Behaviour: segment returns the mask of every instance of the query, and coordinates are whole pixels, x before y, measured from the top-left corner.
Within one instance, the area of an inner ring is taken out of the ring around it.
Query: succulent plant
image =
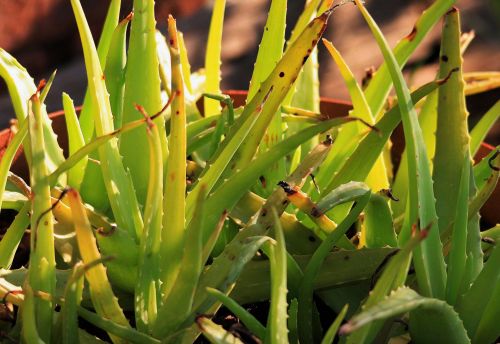
[[[17,117],[12,129],[15,134],[0,163],[0,197],[2,209],[13,209],[18,213],[0,242],[0,294],[6,307],[17,306],[15,325],[0,325],[6,340],[39,343],[99,342],[108,339],[115,343],[190,343],[202,334],[212,343],[242,343],[241,334],[218,325],[214,317],[223,305],[239,319],[253,340],[269,343],[332,343],[337,335],[346,343],[369,343],[397,338],[406,342],[492,343],[500,334],[496,320],[500,314],[500,258],[498,226],[480,231],[479,212],[498,182],[500,157],[497,149],[481,161],[473,160],[485,135],[500,115],[499,100],[469,132],[465,96],[500,85],[499,72],[463,73],[462,57],[471,37],[461,35],[459,13],[452,0],[436,0],[421,16],[410,33],[392,49],[360,0],[352,1],[365,19],[385,59],[366,87],[360,85],[334,45],[324,38],[322,42],[338,66],[351,96],[352,108],[348,116],[335,117],[319,112],[317,49],[330,17],[347,1],[309,0],[290,37],[285,39],[286,0],[272,1],[244,107],[235,107],[231,98],[220,91],[220,56],[225,0],[215,0],[204,71],[191,72],[183,37],[169,16],[167,38],[155,29],[154,0],[134,0],[134,12],[119,22],[120,0],[112,0],[97,48],[78,0],[71,0],[84,52],[88,89],[79,116],[69,95],[62,95],[68,140],[68,155],[63,154],[44,104],[54,76],[37,86],[22,66],[4,50],[0,50],[0,75],[6,81]],[[444,17],[439,72],[435,79],[411,91],[400,71],[428,32]],[[393,177],[389,152],[392,132],[402,122],[406,148]],[[26,229],[30,232],[30,252],[28,268],[13,269],[12,263]],[[28,164],[30,180],[26,182],[9,170],[21,144]],[[253,315],[244,305],[268,300],[267,322]],[[108,333],[94,338],[78,319]],[[336,318],[319,311],[314,295],[330,308]],[[203,112],[196,103],[203,98]]]

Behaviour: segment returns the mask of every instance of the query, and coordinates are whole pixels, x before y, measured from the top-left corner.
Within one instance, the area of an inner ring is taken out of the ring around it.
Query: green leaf
[[[391,293],[388,297],[371,307],[366,309],[352,318],[346,324],[341,327],[341,334],[351,333],[374,321],[388,319],[405,313],[410,312],[410,332],[414,341],[421,342],[436,341],[442,343],[470,343],[462,323],[458,315],[451,306],[440,300],[422,297],[408,287],[401,287]],[[435,321],[439,321],[439,326],[435,326]],[[418,327],[418,332],[414,327]]]
[[[193,306],[193,311],[198,313],[207,311],[214,303],[214,299],[210,298],[206,290],[207,287],[215,288],[225,293],[232,289],[236,280],[244,267],[253,257],[257,251],[266,241],[271,240],[269,237],[261,236],[249,236],[249,232],[257,234],[263,230],[258,226],[239,233],[225,248],[223,252],[216,258],[207,270],[201,275]]]
[[[73,101],[67,93],[63,93],[63,105],[67,130],[68,130],[68,135],[69,155],[73,154],[86,144],[79,125],[78,120],[74,106]],[[83,180],[86,166],[87,165],[88,157],[86,156],[71,168],[68,172],[68,185],[76,190],[80,190],[80,186]]]
[[[378,130],[371,131],[360,143],[338,172],[331,180],[329,184],[322,193],[327,193],[342,184],[352,181],[361,181],[365,180],[381,152],[389,139],[391,134],[400,122],[401,118],[399,107],[396,103],[389,111],[385,113],[375,125]],[[447,79],[430,82],[422,86],[411,94],[413,103],[417,103],[421,99],[439,87]]]
[[[340,130],[331,153],[325,164],[325,168],[318,175],[318,184],[321,188],[327,185],[332,174],[327,171],[336,171],[352,153],[356,148],[356,141],[352,138],[358,136],[363,137],[363,131],[367,130],[358,123],[346,126]],[[344,60],[333,44],[325,39],[322,40],[337,65],[348,89],[353,105],[353,110],[349,112],[349,116],[359,117],[370,124],[374,124],[375,120],[361,87],[357,82],[353,74]],[[382,155],[380,154],[367,178],[367,185],[374,191],[378,191],[389,187],[386,168]]]
[[[222,33],[226,0],[215,0],[210,25],[205,60],[205,68],[206,78],[205,91],[206,93],[219,94],[221,93],[220,88],[220,72],[221,61],[220,61],[222,45]],[[212,99],[204,98],[204,114],[207,117],[220,113],[220,103],[217,101]]]
[[[42,105],[39,100],[39,93],[37,92],[31,98],[28,105],[29,111],[28,119],[29,123],[29,132],[32,168],[30,178],[33,193],[31,223],[31,248],[28,278],[27,282],[33,290],[45,292],[51,295],[54,291],[56,278],[55,273],[54,228],[54,220],[51,208],[50,188],[48,183],[47,176],[49,171],[47,165],[45,139],[43,132]],[[36,306],[35,316],[37,320],[37,328],[41,339],[47,342],[51,340],[52,333],[53,301],[36,298],[34,302]]]
[[[225,210],[231,210],[244,192],[256,181],[263,171],[279,159],[292,151],[306,140],[337,125],[353,120],[348,118],[338,118],[323,122],[305,129],[274,146],[268,151],[255,160],[246,168],[234,174],[211,195],[207,200],[208,218],[205,227],[210,232],[214,227],[220,215]],[[209,237],[207,233],[205,237]]]
[[[266,334],[266,328],[249,312],[243,307],[231,298],[225,294],[216,289],[212,288],[206,288],[209,294],[214,297],[233,313],[251,332],[259,338],[265,338]]]
[[[204,265],[203,254],[203,232],[199,229],[203,228],[204,215],[204,203],[206,196],[206,189],[202,188],[197,201],[195,213],[193,219],[189,224],[186,230],[186,236],[184,243],[182,259],[179,272],[169,294],[163,298],[163,303],[161,307],[158,311],[158,320],[153,329],[155,336],[162,338],[172,334],[188,317],[191,313],[194,296],[197,288],[199,279]]]
[[[138,238],[142,227],[142,220],[136,196],[130,178],[123,165],[121,157],[118,150],[118,145],[116,139],[108,142],[99,148],[100,161],[106,188],[115,219],[119,227],[124,229]],[[71,2],[75,15],[81,37],[87,69],[87,77],[89,81],[89,91],[94,100],[97,105],[99,110],[94,113],[94,118],[96,133],[99,136],[113,132],[113,121],[109,99],[106,88],[96,49],[79,0],[72,0]],[[145,155],[142,150],[141,154]]]
[[[272,72],[276,65],[282,57],[285,40],[285,34],[287,7],[287,0],[276,0],[271,2],[271,5],[254,67],[252,76],[249,87],[249,91],[247,95],[247,101],[251,100],[257,92],[260,86]],[[281,111],[277,110],[270,122],[263,140],[260,143],[260,151],[264,152],[270,147],[281,141],[283,138]],[[276,183],[280,180],[285,173],[285,162],[281,158],[276,164],[263,173],[263,177],[266,181],[265,186],[259,183],[256,187],[260,194],[267,195],[271,192]]]
[[[269,257],[270,261],[271,290],[270,299],[270,308],[268,318],[268,331],[265,338],[267,343],[276,344],[287,343],[288,336],[287,323],[287,254],[284,235],[278,215],[275,209],[273,208],[270,215],[272,216],[274,222],[273,231],[276,242],[269,245],[270,251]]]
[[[102,263],[100,263],[84,273],[89,284],[90,292],[92,303],[98,314],[105,318],[109,319],[118,324],[123,326],[130,327],[130,326],[115,296],[106,274],[106,269]],[[77,191],[71,189],[68,193],[68,197],[71,209],[74,219],[76,236],[81,257],[85,264],[89,264],[92,262],[101,260],[101,256],[96,243],[95,238],[93,233],[80,197]],[[113,343],[125,343],[124,340],[116,336],[111,336]]]
[[[467,234],[468,214],[469,185],[470,177],[469,153],[466,152],[462,168],[457,200],[453,228],[453,234],[451,243],[452,247],[449,255],[448,268],[448,275],[446,289],[446,300],[449,304],[454,305],[459,295],[464,284],[463,281],[466,267],[467,253]]]
[[[467,120],[468,114],[465,103],[464,84],[462,73],[462,58],[460,50],[460,22],[458,10],[454,9],[446,14],[444,24],[441,44],[439,77],[444,77],[458,68],[458,71],[452,74],[447,82],[438,89],[438,110],[436,136],[436,150],[433,162],[434,166],[433,172],[434,188],[439,227],[441,231],[447,228],[456,216],[457,202],[461,175],[463,170],[464,156],[469,150],[469,144],[470,138],[468,132]]]
[[[209,341],[214,344],[243,344],[237,337],[233,336],[230,332],[226,331],[223,327],[214,323],[209,319],[204,316],[201,316],[196,319],[196,323],[198,328]]]
[[[113,33],[118,23],[121,4],[121,0],[111,0],[98,44],[97,51],[99,62],[102,70],[105,68],[107,58],[112,40]],[[85,95],[82,108],[79,119],[82,132],[86,142],[88,143],[91,139],[94,133],[94,113],[97,109],[97,105],[91,96],[90,85],[89,85]]]
[[[500,315],[500,299],[498,295],[500,292],[500,246],[496,245],[484,267],[468,291],[459,297],[456,307],[457,311],[462,319],[469,335],[473,342],[493,342],[500,334],[498,325],[498,318]],[[484,339],[481,341],[475,341],[480,338]]]
[[[408,240],[406,244],[392,257],[387,261],[388,256],[381,265],[377,269],[377,273],[382,265],[386,265],[372,290],[363,305],[363,309],[370,309],[386,298],[390,292],[402,286],[406,280],[413,250],[419,245],[421,241],[427,237],[428,229],[424,229]],[[376,322],[354,333],[347,338],[347,343],[370,343],[375,337],[377,333],[381,328],[384,323]]]
[[[362,224],[362,238],[360,239],[360,243],[364,242],[367,248],[385,247],[383,246],[397,247],[397,240],[392,217],[391,210],[387,201],[387,197],[380,194],[372,194],[368,203],[364,210],[364,218]]]
[[[85,266],[80,261],[72,268],[72,274],[66,285],[64,296],[64,304],[62,305],[60,318],[61,324],[61,344],[79,343],[78,326],[78,318],[77,309],[81,302],[84,284],[84,276]]]
[[[25,121],[21,126],[10,142],[5,150],[1,160],[0,161],[0,209],[2,208],[2,204],[5,196],[4,195],[6,190],[7,181],[10,169],[15,156],[18,150],[25,138],[28,131],[28,121]]]
[[[7,229],[0,243],[0,268],[5,269],[10,269],[16,253],[20,242],[26,230],[30,224],[30,220],[31,202],[25,202],[24,206],[21,208],[11,224]]]
[[[126,37],[128,25],[133,18],[133,12],[120,22],[114,31],[111,39],[104,69],[106,85],[110,95],[111,110],[113,114],[114,124],[114,128],[120,128],[122,125],[122,118],[124,97],[125,85],[125,75],[127,58],[126,51]]]
[[[128,123],[143,116],[136,111],[135,104],[141,105],[149,114],[157,113],[162,107],[160,81],[158,70],[159,66],[158,56],[157,56],[154,9],[154,0],[133,0],[134,17],[131,24],[125,81],[125,89],[123,105],[123,124]],[[136,192],[138,203],[143,205],[146,197],[149,173],[149,152],[147,136],[145,127],[135,131],[126,133],[120,140],[120,151],[123,156],[123,164],[130,172]],[[167,144],[166,140],[164,118],[160,116],[154,120],[159,129],[164,159],[166,157]]]
[[[420,126],[417,117],[408,89],[399,66],[382,33],[374,21],[359,0],[355,0],[357,5],[369,26],[382,52],[395,87],[404,130],[409,159],[408,158],[409,184],[409,209],[406,229],[406,238],[408,238],[409,227],[418,221],[424,226],[432,225],[433,229],[429,232],[429,238],[416,251],[414,259],[418,282],[423,294],[440,298],[444,297],[446,278],[444,258],[442,252],[442,247],[439,236],[430,168]]]
[[[342,309],[340,313],[337,316],[328,329],[323,339],[322,340],[321,344],[331,344],[334,342],[335,336],[336,335],[345,316],[349,307],[347,303]]]
[[[415,24],[412,30],[408,35],[398,42],[393,51],[397,64],[402,68],[415,50],[433,27],[457,0],[437,0],[423,12]],[[377,116],[383,107],[391,88],[392,80],[389,65],[389,61],[385,59],[384,63],[377,71],[365,91],[365,95],[367,100],[370,105],[373,114]]]
[[[168,20],[168,26],[170,42],[169,48],[172,62],[172,91],[175,95],[172,102],[172,116],[170,121],[169,152],[167,160],[167,167],[165,177],[165,190],[163,202],[163,209],[164,215],[162,224],[161,249],[161,260],[170,263],[162,265],[161,279],[162,283],[162,293],[167,297],[179,271],[185,234],[186,190],[186,123],[185,90],[180,61],[177,30],[175,20],[170,16]]]
[[[138,278],[135,290],[135,311],[137,328],[144,332],[150,332],[155,324],[157,313],[157,309],[161,299],[160,269],[161,265],[160,252],[160,246],[162,231],[162,222],[163,214],[162,207],[163,185],[163,167],[162,150],[158,128],[150,119],[146,113],[144,113],[145,117],[149,120],[147,130],[150,159],[149,182],[148,189],[144,211],[144,227],[141,231],[142,235],[140,239],[140,251],[138,265]],[[138,110],[144,112],[144,109],[138,106]]]
[[[298,315],[299,325],[299,338],[301,342],[308,343],[313,343],[312,323],[313,307],[313,292],[314,282],[325,259],[333,247],[337,242],[347,231],[356,220],[370,199],[371,192],[364,184],[352,182],[352,188],[347,188],[343,186],[336,189],[326,196],[323,199],[317,206],[318,214],[323,214],[336,205],[356,200],[356,204],[343,221],[326,237],[318,248],[314,253],[310,261],[304,271],[304,276],[300,287],[299,298],[299,311]],[[326,215],[320,215],[321,218]]]
[[[37,90],[33,80],[24,67],[15,59],[4,50],[0,48],[0,77],[2,77],[7,85],[12,103],[20,126],[28,116],[28,102],[32,96]],[[64,160],[62,149],[58,146],[57,137],[54,133],[51,125],[52,121],[49,118],[46,111],[45,105],[41,104],[40,111],[45,145],[46,163],[48,171],[51,172]],[[29,166],[31,166],[31,159],[29,139],[25,139],[24,145],[25,155]],[[59,181],[64,185],[64,178]]]

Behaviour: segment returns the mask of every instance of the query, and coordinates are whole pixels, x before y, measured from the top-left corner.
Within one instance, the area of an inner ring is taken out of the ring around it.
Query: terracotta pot
[[[321,98],[321,102],[320,107],[321,113],[330,117],[338,117],[347,115],[352,106],[349,102],[328,98]],[[500,222],[500,214],[498,211],[498,204],[500,204],[500,185],[497,185],[496,189],[481,211],[483,218],[487,223],[493,225]],[[66,128],[63,111],[53,113],[49,116],[52,120],[55,131],[58,135],[58,140],[62,148],[67,150],[67,143]],[[25,180],[29,181],[28,171],[26,162],[22,153],[22,148],[17,153],[11,170]],[[233,99],[235,107],[244,105],[247,92],[238,90],[229,90],[224,92]],[[0,157],[2,157],[6,148],[14,136],[10,129],[6,129],[0,132]],[[479,161],[493,150],[493,146],[483,143],[475,158]],[[402,147],[396,151],[402,151],[404,144],[401,137],[394,136],[393,138],[394,147]],[[394,160],[398,161],[397,155]]]

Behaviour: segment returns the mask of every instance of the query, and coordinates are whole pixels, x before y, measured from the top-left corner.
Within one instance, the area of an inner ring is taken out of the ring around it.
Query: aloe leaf
[[[156,113],[162,108],[160,79],[158,71],[159,63],[157,54],[154,9],[154,0],[133,0],[134,16],[131,25],[125,77],[125,89],[123,105],[123,124],[128,123],[141,117],[135,108],[136,104],[140,105],[150,114]],[[120,151],[123,156],[123,164],[129,169],[136,192],[138,203],[143,205],[146,197],[149,173],[149,158],[147,136],[145,127],[135,131],[126,133],[120,140]],[[166,158],[167,145],[165,131],[164,120],[161,116],[155,119],[155,123],[158,127],[160,134],[164,159]]]
[[[105,68],[107,58],[114,31],[118,23],[121,4],[121,0],[111,0],[101,34],[97,48],[97,54],[101,69]],[[94,113],[98,109],[98,105],[92,97],[90,87],[90,82],[85,95],[82,108],[79,119],[81,129],[86,143],[90,141],[94,132],[94,120],[95,122]]]
[[[79,344],[78,327],[78,321],[77,308],[81,303],[84,284],[84,273],[85,267],[83,263],[79,262],[73,267],[71,276],[66,285],[64,296],[64,303],[61,309],[61,343],[66,344],[75,343]]]
[[[111,38],[104,68],[104,72],[106,84],[110,97],[111,110],[113,114],[114,124],[114,128],[120,128],[122,125],[122,119],[125,84],[125,75],[127,58],[126,51],[126,37],[128,25],[133,19],[133,13],[130,13],[127,17],[120,21],[115,29]]]
[[[21,330],[21,334],[23,339],[26,343],[41,344],[47,343],[41,338],[37,329],[36,322],[37,324],[36,315],[36,301],[33,290],[27,282],[23,287],[24,298],[22,311],[23,325]]]
[[[398,43],[393,51],[398,66],[403,67],[416,48],[420,45],[421,41],[426,37],[428,33],[441,18],[457,0],[437,0],[423,12],[415,24],[411,32]],[[390,91],[392,81],[389,65],[386,59],[383,65],[379,68],[373,77],[365,91],[365,96],[370,106],[373,113],[376,117],[381,110]]]
[[[494,341],[499,335],[497,323],[500,308],[498,295],[499,291],[500,269],[500,250],[497,244],[484,267],[468,291],[459,298],[455,308],[462,318],[470,338],[475,342],[476,337],[489,338],[489,341]]]
[[[224,170],[231,160],[241,144],[245,139],[253,126],[256,120],[261,114],[262,106],[258,106],[252,116],[245,120],[244,121],[241,115],[239,119],[231,128],[231,130],[226,138],[222,143],[220,148],[214,153],[208,166],[207,166],[199,177],[197,183],[186,197],[186,213],[188,221],[192,215],[194,202],[200,190],[202,184],[206,185],[208,192],[211,192],[213,188],[222,175]]]
[[[356,315],[346,324],[341,327],[341,333],[350,333],[374,321],[387,319],[405,313],[410,312],[410,332],[412,339],[418,342],[437,341],[444,343],[471,343],[459,317],[452,307],[443,301],[435,299],[422,297],[408,287],[402,287],[391,293],[386,299]],[[439,327],[433,325],[438,318],[440,325]]]
[[[392,218],[391,210],[387,201],[387,197],[380,194],[372,194],[370,200],[364,210],[364,218],[362,224],[362,236],[360,239],[360,244],[363,243],[366,247],[371,248],[382,247],[387,246],[394,247],[398,246]]]
[[[63,93],[63,105],[66,124],[68,132],[68,136],[69,154],[71,155],[85,145],[84,138],[79,125],[78,120],[72,99],[65,93]],[[68,185],[77,190],[79,190],[84,177],[85,169],[88,161],[88,157],[84,157],[68,171]]]
[[[264,137],[266,130],[271,122],[273,117],[302,68],[325,29],[331,12],[326,12],[318,17],[314,18],[285,53],[274,69],[260,87],[256,94],[247,105],[241,117],[246,118],[251,110],[260,103],[262,99],[268,95],[268,99],[264,104],[262,112],[248,136],[246,140],[240,146],[237,157],[234,160],[235,164],[233,170],[243,169],[248,165],[254,156],[261,141]],[[280,144],[276,143],[273,147]]]
[[[106,273],[106,269],[102,263],[97,265],[92,269],[86,271],[85,276],[89,283],[92,302],[98,314],[114,322],[123,326],[130,327],[128,321],[124,315],[122,310],[108,280]],[[93,233],[80,197],[77,191],[70,189],[68,192],[68,197],[75,224],[75,230],[80,254],[84,263],[88,264],[94,261],[102,259],[96,244],[95,238]],[[118,337],[112,335],[111,337],[114,343],[124,343],[125,341]]]
[[[358,117],[364,120],[370,124],[374,124],[375,120],[361,87],[357,82],[353,74],[333,44],[325,39],[323,39],[323,43],[336,63],[347,87],[353,104],[353,109],[348,115]],[[354,136],[363,134],[363,129],[360,124],[353,124],[343,127],[335,142],[330,156],[325,163],[326,168],[322,170],[323,172],[318,174],[318,183],[319,187],[327,185],[331,173],[325,171],[337,170],[340,165],[350,156],[356,145],[352,143],[357,141],[352,139]],[[384,161],[382,156],[380,155],[369,174],[367,178],[367,183],[374,192],[383,189],[387,189],[389,185]]]
[[[348,118],[339,118],[323,122],[305,129],[290,137],[286,140],[272,147],[270,150],[263,154],[245,169],[241,170],[235,174],[217,189],[207,201],[207,213],[208,217],[205,227],[208,231],[213,230],[220,214],[225,210],[231,210],[241,197],[240,195],[245,191],[256,181],[263,171],[279,159],[292,151],[306,140],[337,125],[353,120]],[[205,237],[208,237],[208,232]]]
[[[25,202],[24,206],[21,208],[11,224],[7,229],[0,243],[0,268],[5,269],[9,269],[11,266],[13,261],[19,244],[24,234],[30,223],[31,202]]]
[[[283,0],[272,1],[269,11],[267,19],[253,71],[247,96],[247,102],[250,101],[257,92],[261,83],[265,81],[281,58],[283,53],[284,37],[286,24],[287,2]]]
[[[231,298],[225,294],[216,289],[212,288],[206,288],[209,294],[214,297],[233,313],[251,332],[259,338],[265,338],[266,333],[266,329],[254,316],[238,303]]]
[[[222,40],[222,33],[226,0],[216,0],[214,4],[208,36],[207,48],[205,58],[205,70],[206,76],[205,93],[220,94],[220,75]],[[204,98],[204,114],[207,117],[220,113],[220,103],[217,101],[212,99]]]
[[[369,201],[371,193],[367,186],[361,183],[353,183],[352,188],[345,189],[344,187],[340,187],[323,198],[323,202],[317,205],[318,215],[318,219],[326,215],[322,215],[331,208],[339,204],[356,200],[356,204],[343,221],[326,237],[318,248],[314,253],[304,271],[304,276],[300,287],[299,298],[299,311],[298,315],[299,325],[299,337],[300,341],[306,343],[313,342],[312,324],[313,316],[313,294],[314,282],[325,259],[333,247],[357,219],[359,215]]]
[[[177,30],[175,20],[170,15],[168,22],[170,44],[169,46],[172,63],[172,92],[175,96],[172,102],[171,130],[169,140],[169,151],[165,181],[165,195],[163,203],[163,210],[164,214],[163,221],[161,255],[162,261],[169,262],[163,268],[161,279],[163,283],[162,290],[163,294],[167,296],[171,289],[178,273],[182,256],[182,245],[184,239],[186,202],[185,196],[186,190],[186,117],[184,84],[180,62]]]
[[[445,266],[439,234],[431,175],[429,164],[421,130],[408,88],[403,78],[401,70],[382,33],[362,4],[356,0],[356,4],[367,22],[382,52],[390,72],[395,87],[404,130],[408,154],[412,159],[408,159],[409,183],[409,209],[408,220],[410,224],[416,223],[417,219],[425,226],[431,224],[434,229],[430,231],[429,237],[416,251],[414,259],[418,281],[423,294],[443,298],[446,280]]]
[[[421,231],[407,241],[407,242],[387,263],[387,259],[378,267],[377,272],[381,266],[386,265],[375,286],[364,303],[363,309],[369,309],[377,304],[381,301],[393,290],[402,286],[406,279],[411,259],[412,252],[427,236],[428,228]],[[381,322],[376,322],[361,330],[356,332],[347,339],[347,343],[369,343],[375,336],[382,326]]]
[[[27,282],[34,291],[40,291],[53,295],[56,279],[55,272],[54,233],[54,220],[51,208],[50,188],[47,179],[48,170],[46,156],[45,138],[43,132],[42,108],[38,92],[31,97],[28,107],[29,111],[29,131],[32,168],[30,178],[33,193],[31,223],[31,251],[28,278]],[[47,342],[51,341],[52,331],[53,305],[52,300],[45,300],[36,298],[34,302],[36,306],[36,326],[42,340]]]
[[[47,96],[51,88],[57,72],[57,70],[54,70],[54,71],[50,76],[40,93],[40,102],[43,103],[44,103]]]
[[[139,237],[139,232],[142,227],[142,220],[136,196],[129,176],[125,170],[118,149],[118,145],[115,138],[99,148],[99,153],[104,180],[113,213],[120,228],[127,230],[132,235]],[[89,81],[89,91],[99,109],[94,114],[96,134],[100,136],[109,133],[113,131],[113,120],[108,96],[104,80],[102,80],[102,72],[93,40],[80,3],[78,0],[72,0],[71,3],[74,11],[81,37],[87,69],[87,77]]]
[[[344,319],[346,314],[349,307],[347,303],[342,309],[328,329],[324,337],[321,342],[321,344],[331,344],[334,342],[335,336],[337,333]]]
[[[401,121],[400,111],[397,104],[387,111],[375,125],[378,130],[371,131],[360,143],[335,176],[331,180],[329,184],[322,193],[327,193],[340,185],[353,180],[362,181],[367,177],[373,165],[389,139],[392,132]],[[443,80],[433,81],[422,86],[411,94],[413,103],[416,103],[430,93],[438,88],[446,79]]]
[[[445,17],[441,45],[440,77],[446,76],[451,70],[458,68],[459,70],[451,76],[448,82],[439,88],[438,112],[436,138],[436,150],[434,158],[433,180],[436,199],[436,209],[439,219],[439,229],[444,230],[456,216],[456,204],[465,152],[468,151],[469,138],[467,120],[468,115],[465,102],[464,83],[461,71],[462,67],[462,59],[460,51],[460,23],[458,10],[451,10]]]
[[[270,215],[273,219],[274,225],[274,236],[276,240],[275,245],[269,244],[270,252],[269,258],[270,262],[271,290],[270,299],[271,301],[268,319],[268,332],[265,338],[267,343],[275,344],[286,343],[288,338],[287,321],[287,254],[285,240],[277,212],[273,207]]]
[[[209,319],[204,316],[201,316],[196,319],[196,323],[198,328],[209,341],[210,343],[217,344],[244,344],[238,338],[234,336],[229,332],[225,330],[222,326],[216,324]]]
[[[25,121],[14,136],[12,140],[7,147],[0,161],[0,207],[1,209],[4,196],[5,190],[9,173],[9,170],[11,166],[15,156],[18,150],[25,138],[28,131],[28,121]]]
[[[208,294],[206,290],[207,287],[215,288],[225,293],[229,291],[233,288],[235,282],[245,265],[252,259],[256,252],[266,241],[271,240],[269,237],[259,236],[248,236],[248,227],[245,231],[241,232],[226,246],[224,250],[201,276],[195,296],[193,307],[193,311],[198,313],[207,311],[215,302]],[[260,227],[254,227],[249,233],[262,231]]]
[[[446,289],[446,301],[451,305],[455,304],[461,288],[464,275],[464,271],[466,267],[467,232],[468,216],[468,204],[469,192],[470,170],[468,153],[466,153],[462,168],[457,200],[456,205],[456,214],[454,218],[453,234],[451,243],[452,247],[449,255],[447,284]]]
[[[287,0],[276,0],[271,2],[271,5],[263,34],[249,87],[249,91],[247,95],[247,101],[251,100],[259,89],[260,85],[272,72],[278,62],[282,58],[285,39],[285,34],[287,7]],[[260,144],[260,150],[265,151],[270,147],[283,139],[281,112],[277,110],[270,122],[263,140]],[[265,186],[258,183],[256,187],[261,194],[268,195],[276,183],[285,173],[285,162],[281,158],[275,165],[263,173],[263,177],[266,181]],[[261,189],[259,185],[263,186]]]
[[[150,332],[155,324],[160,296],[160,246],[162,230],[162,220],[163,170],[163,165],[162,150],[158,128],[150,119],[148,115],[144,113],[145,117],[149,120],[147,133],[149,146],[150,159],[149,182],[147,195],[144,212],[144,225],[140,242],[140,250],[138,266],[138,279],[135,292],[135,309],[137,328],[144,332]],[[139,111],[144,111],[141,107],[137,107]]]
[[[85,320],[91,324],[111,334],[116,337],[122,338],[126,343],[149,344],[160,344],[161,341],[145,334],[135,330],[128,326],[117,323],[105,317],[103,317],[86,309],[82,307],[78,307],[78,314],[81,318]]]
[[[428,156],[431,167],[435,153],[436,141],[437,114],[438,92],[436,89],[426,97],[419,114],[419,123],[421,127]],[[399,166],[392,188],[394,195],[397,195],[398,201],[391,201],[391,207],[395,218],[403,214],[405,210],[408,192],[408,158],[406,148],[402,154]]]
[[[72,154],[58,166],[58,168],[49,175],[49,185],[54,186],[59,176],[69,170],[88,155],[113,139],[116,139],[117,136],[124,132],[130,131],[135,129],[145,124],[148,120],[143,118],[143,119],[131,122],[126,124],[119,129],[113,131],[107,134],[103,134],[102,136],[98,136]],[[155,117],[160,114],[158,114],[151,117]]]
[[[475,156],[482,142],[486,136],[488,132],[500,116],[500,99],[482,116],[479,122],[475,125],[470,134],[470,151],[472,156]]]
[[[21,66],[18,61],[4,50],[0,48],[0,77],[2,77],[7,85],[14,109],[18,120],[21,126],[28,115],[28,102],[31,97],[37,90],[33,80],[24,67]],[[63,153],[57,142],[57,137],[54,133],[51,125],[52,121],[48,117],[45,106],[42,104],[40,109],[43,132],[46,149],[46,162],[48,171],[50,172],[56,169],[59,164],[64,160]],[[30,145],[28,139],[24,143],[25,154],[29,167],[31,164]],[[60,182],[64,185],[64,179]]]
[[[196,209],[193,219],[186,229],[186,235],[180,269],[174,284],[171,288],[170,292],[164,300],[163,304],[158,311],[158,321],[156,325],[153,329],[153,334],[157,337],[163,338],[173,333],[186,319],[191,314],[193,300],[197,287],[199,278],[204,264],[203,258],[203,238],[201,228],[203,228],[204,214],[204,203],[206,196],[206,189],[202,189],[197,200]]]

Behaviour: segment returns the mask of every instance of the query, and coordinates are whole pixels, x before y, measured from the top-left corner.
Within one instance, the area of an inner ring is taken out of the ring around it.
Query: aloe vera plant
[[[43,103],[55,76],[37,86],[26,70],[9,53],[0,49],[0,75],[6,81],[18,120],[12,127],[15,136],[0,162],[0,208],[19,212],[0,242],[0,297],[8,307],[19,307],[14,326],[0,324],[0,330],[9,340],[30,343],[112,342],[117,343],[193,343],[201,334],[211,343],[242,343],[242,333],[219,325],[221,306],[236,316],[254,341],[268,343],[363,343],[395,341],[411,342],[491,343],[500,335],[496,320],[500,314],[500,257],[498,225],[481,233],[479,212],[494,190],[499,178],[500,155],[497,149],[481,161],[473,161],[480,143],[500,115],[498,101],[471,131],[468,126],[465,95],[500,85],[497,72],[464,74],[461,57],[472,36],[461,39],[459,13],[452,0],[437,0],[424,11],[410,33],[392,50],[361,1],[309,0],[288,41],[285,36],[286,0],[272,0],[245,105],[237,108],[220,90],[220,58],[225,0],[215,0],[204,70],[192,74],[182,34],[170,16],[166,36],[155,30],[154,0],[134,0],[134,12],[119,22],[121,1],[111,1],[99,45],[95,45],[79,0],[71,1],[84,52],[88,89],[79,118],[69,94],[62,94],[70,156],[64,158]],[[368,24],[385,60],[366,89],[360,86],[337,48],[323,35],[329,19],[352,1]],[[322,42],[338,66],[352,99],[353,110],[347,116],[334,118],[319,111],[317,51],[323,49]],[[400,70],[428,32],[443,18],[439,74],[419,87],[408,86]],[[406,151],[393,179],[387,153],[393,131],[402,122]],[[25,230],[30,229],[30,255],[27,268],[12,267]],[[26,182],[9,170],[20,145],[28,162],[30,179]],[[267,323],[245,305],[257,302],[268,302]],[[333,310],[334,318],[317,308],[316,297]],[[91,326],[102,330],[99,338],[93,337]],[[195,104],[203,98],[201,114]],[[391,88],[397,97],[389,102]]]

